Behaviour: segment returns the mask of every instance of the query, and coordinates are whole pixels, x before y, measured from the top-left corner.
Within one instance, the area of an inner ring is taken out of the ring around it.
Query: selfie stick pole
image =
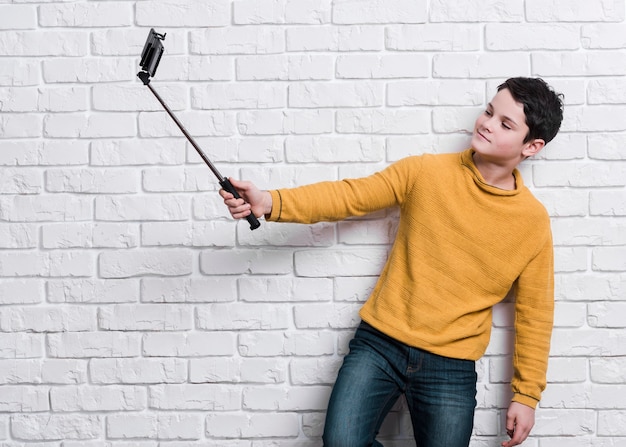
[[[241,198],[241,197],[228,178],[223,177],[204,153],[199,146],[160,96],[150,84],[150,78],[151,74],[147,71],[140,71],[137,75],[141,80],[150,90],[172,119],[206,164],[217,178],[221,187],[232,194],[236,198]],[[254,214],[250,213],[246,218],[250,225],[250,229],[253,230],[259,227],[260,223]],[[160,55],[158,55],[153,67],[152,74],[156,69]],[[152,29],[150,33],[155,33]]]

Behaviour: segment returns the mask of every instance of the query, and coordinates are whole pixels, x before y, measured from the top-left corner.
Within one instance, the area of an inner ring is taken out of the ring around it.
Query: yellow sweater
[[[429,155],[408,157],[369,177],[332,182],[324,182],[297,188],[272,191],[273,209],[267,220],[307,223],[341,220],[350,216],[358,216],[391,206],[399,206],[401,211],[397,235],[385,266],[371,295],[360,311],[361,318],[382,332],[408,345],[447,357],[478,360],[484,353],[490,339],[492,306],[503,299],[512,286],[516,286],[514,355],[513,400],[535,407],[546,384],[546,373],[553,318],[553,252],[549,216],[544,208],[524,185],[519,171],[515,170],[516,190],[506,191],[486,184],[473,162],[471,149],[458,154]]]

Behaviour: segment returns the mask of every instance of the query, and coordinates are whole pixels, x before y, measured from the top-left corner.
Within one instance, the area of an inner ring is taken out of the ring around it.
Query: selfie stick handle
[[[137,76],[141,79],[143,83],[147,86],[179,128],[206,164],[217,178],[221,187],[230,193],[236,198],[241,198],[241,197],[227,177],[223,177],[204,153],[189,133],[156,91],[152,87],[150,84],[149,74],[145,72],[139,72]],[[246,217],[252,231],[253,230],[259,227],[260,223],[256,217],[252,213]]]

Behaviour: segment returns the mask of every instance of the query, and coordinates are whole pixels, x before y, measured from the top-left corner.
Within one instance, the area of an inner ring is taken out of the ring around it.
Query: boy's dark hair
[[[523,105],[526,121],[529,128],[529,132],[524,141],[525,143],[538,138],[544,140],[546,144],[554,138],[558,132],[563,118],[563,95],[555,93],[553,89],[543,80],[539,78],[513,77],[498,86],[497,91],[504,89],[508,89],[515,101]]]

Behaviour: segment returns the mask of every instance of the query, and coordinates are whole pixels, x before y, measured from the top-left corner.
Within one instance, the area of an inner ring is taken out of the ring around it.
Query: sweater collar
[[[487,184],[474,163],[473,158],[474,150],[470,148],[460,153],[460,160],[461,164],[464,168],[468,169],[476,185],[482,190],[491,194],[502,196],[513,196],[518,194],[523,190],[524,186],[523,180],[521,174],[518,169],[514,169],[513,174],[516,186],[514,190],[506,190]]]

